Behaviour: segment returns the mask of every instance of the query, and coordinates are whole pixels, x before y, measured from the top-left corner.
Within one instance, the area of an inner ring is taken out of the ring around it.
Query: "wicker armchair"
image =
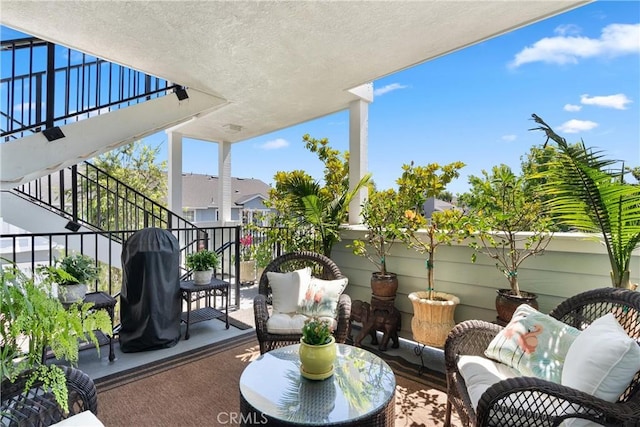
[[[558,426],[565,418],[570,420],[573,413],[582,412],[582,417],[605,426],[640,426],[640,372],[636,373],[631,383],[616,403],[610,403],[583,392],[555,383],[532,377],[519,377],[502,380],[488,388],[480,398],[476,411],[472,406],[465,382],[458,368],[457,361],[460,355],[484,356],[484,351],[492,340],[503,328],[491,323],[475,320],[461,322],[450,333],[445,345],[445,363],[448,393],[447,411],[445,425],[450,425],[452,405],[456,409],[463,423],[473,426]],[[603,288],[584,292],[567,299],[550,312],[551,316],[582,331],[598,318],[617,309],[625,310],[625,320],[621,324],[630,337],[640,340],[640,293],[624,289],[612,288]],[[504,408],[517,408],[517,411],[508,411]]]
[[[12,383],[6,379],[2,382],[1,393],[0,426],[48,426],[54,424],[74,415],[88,410],[97,415],[97,398],[96,389],[93,382],[89,376],[76,368],[61,366],[66,375],[69,401],[69,413],[65,414],[55,400],[51,392],[43,389],[41,382],[37,381],[25,393],[25,385],[29,373],[23,373]]]
[[[267,323],[269,316],[267,304],[271,302],[271,291],[268,280],[267,272],[288,272],[309,266],[312,268],[312,276],[326,280],[332,280],[339,279],[344,277],[335,263],[325,255],[307,251],[289,253],[276,258],[268,264],[261,276],[259,284],[259,294],[254,299],[255,326],[261,354],[276,348],[299,343],[302,334],[277,334],[269,333],[267,329]],[[337,312],[337,326],[334,332],[336,342],[341,343],[346,342],[351,311],[351,300],[349,296],[343,293],[339,298]]]

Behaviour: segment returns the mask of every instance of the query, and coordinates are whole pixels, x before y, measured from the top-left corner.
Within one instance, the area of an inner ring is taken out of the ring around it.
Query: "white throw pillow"
[[[567,353],[562,374],[562,384],[585,392],[609,402],[615,402],[629,385],[634,376],[640,369],[640,347],[634,339],[630,338],[611,312],[595,321],[583,331],[575,340]]]
[[[303,297],[311,281],[311,267],[306,267],[302,269],[284,273],[272,272],[267,272],[267,277],[272,293],[272,300],[273,312],[278,313],[294,313],[297,311],[299,302]]]
[[[308,286],[299,302],[298,312],[308,316],[321,317],[328,317],[335,318],[337,315],[337,307],[339,298],[348,283],[348,279],[344,278],[333,280],[323,280],[318,278],[312,277]]]

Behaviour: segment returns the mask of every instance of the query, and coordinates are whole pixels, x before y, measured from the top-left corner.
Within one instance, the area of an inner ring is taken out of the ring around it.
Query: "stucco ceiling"
[[[237,142],[342,110],[357,97],[347,90],[403,69],[587,3],[575,0],[547,1],[361,1],[339,2],[312,1],[296,2],[188,1],[24,1],[2,0],[0,4],[0,21],[11,28],[170,80],[196,90],[220,97],[228,101],[223,106],[183,125],[180,130],[185,136],[204,140]],[[228,124],[241,125],[242,131],[229,133]]]

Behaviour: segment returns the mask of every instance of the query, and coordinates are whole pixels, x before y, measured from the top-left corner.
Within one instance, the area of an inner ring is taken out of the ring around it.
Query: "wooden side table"
[[[213,277],[211,281],[208,285],[196,285],[193,280],[180,282],[180,287],[182,299],[187,303],[187,312],[181,314],[181,321],[186,323],[185,340],[189,340],[189,328],[190,324],[212,319],[225,317],[226,329],[229,329],[228,309],[229,303],[229,291],[230,283]],[[200,308],[193,310],[191,308],[192,303],[204,298],[205,300],[205,307]],[[222,305],[221,310],[216,309],[215,297],[222,297]]]
[[[115,360],[113,341],[114,310],[117,300],[110,295],[104,292],[94,292],[86,294],[83,300],[84,303],[94,303],[93,309],[98,310],[105,310],[109,314],[111,321],[111,333],[107,335],[109,346],[109,361],[112,362]]]

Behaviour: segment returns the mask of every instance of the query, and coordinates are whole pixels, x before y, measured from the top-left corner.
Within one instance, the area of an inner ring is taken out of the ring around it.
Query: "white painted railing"
[[[585,290],[611,286],[609,261],[604,246],[597,240],[589,240],[587,235],[578,233],[556,233],[544,254],[526,260],[518,272],[520,289],[537,294],[541,312],[548,312],[560,302],[569,297]],[[478,253],[476,264],[470,262],[473,250],[463,243],[458,245],[438,247],[435,260],[435,274],[437,290],[453,294],[459,297],[461,302],[456,311],[456,322],[469,319],[495,320],[495,298],[497,289],[509,287],[507,280],[488,257]],[[392,253],[387,259],[387,268],[398,275],[399,285],[395,305],[402,313],[402,337],[411,338],[411,321],[413,310],[407,294],[414,291],[425,290],[427,284],[425,262],[425,256],[398,243],[394,247]],[[342,240],[333,248],[331,257],[350,280],[345,292],[355,299],[370,301],[370,277],[375,268],[366,258],[353,255],[348,246],[353,239],[363,239],[365,231],[362,227],[353,226],[341,233]],[[632,283],[640,283],[640,251],[635,251],[630,268]]]

